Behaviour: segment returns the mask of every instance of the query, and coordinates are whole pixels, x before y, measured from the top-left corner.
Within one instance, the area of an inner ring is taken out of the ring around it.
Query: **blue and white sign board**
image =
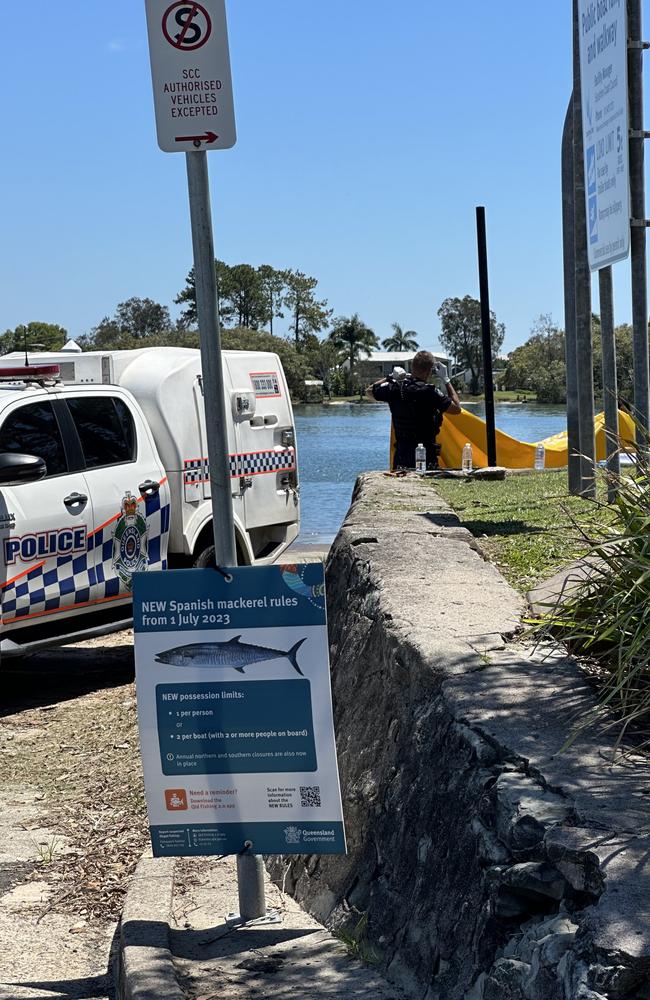
[[[138,574],[133,578],[137,699],[146,796],[154,856],[220,855],[238,853],[249,840],[255,854],[342,853],[346,851],[332,712],[323,566],[313,565],[232,568],[230,582],[213,569]]]
[[[588,252],[590,269],[596,271],[628,256],[630,245],[630,204],[629,179],[627,37],[627,0],[579,0],[581,80]]]

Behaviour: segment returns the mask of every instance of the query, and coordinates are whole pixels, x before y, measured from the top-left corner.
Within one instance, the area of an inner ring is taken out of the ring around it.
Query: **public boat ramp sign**
[[[162,150],[168,152],[183,152],[231,148],[236,143],[236,132],[225,5],[225,0],[146,0],[146,10],[158,143]]]
[[[220,855],[240,853],[249,841],[255,854],[338,854],[346,851],[332,712],[323,568],[321,564],[234,568],[224,572],[212,569],[139,573],[133,579],[137,700],[146,797],[154,856]]]

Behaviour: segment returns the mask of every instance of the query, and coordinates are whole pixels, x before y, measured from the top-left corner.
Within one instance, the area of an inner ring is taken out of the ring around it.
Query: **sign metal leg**
[[[249,853],[252,843],[248,840],[245,845],[245,850],[237,856],[239,914],[232,913],[227,916],[227,923],[233,926],[255,926],[281,923],[282,919],[277,910],[267,910],[265,897],[264,876],[264,866],[262,856]]]
[[[218,308],[218,299],[207,158],[206,151],[186,152],[189,197],[192,231],[197,312],[199,328],[210,480],[216,565],[227,568],[237,566],[226,412]],[[264,894],[263,865],[261,856],[243,854],[238,857],[238,874],[241,923],[265,917],[266,909]]]

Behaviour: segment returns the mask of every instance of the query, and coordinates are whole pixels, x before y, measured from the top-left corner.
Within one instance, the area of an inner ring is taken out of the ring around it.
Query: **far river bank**
[[[298,446],[301,489],[301,542],[325,544],[333,540],[347,511],[356,479],[360,473],[388,468],[390,422],[388,408],[378,404],[334,403],[330,404],[301,404],[294,407]],[[513,403],[495,404],[496,425],[499,429],[520,440],[534,442],[566,429],[566,410],[564,405],[539,404],[535,402]],[[464,404],[481,419],[485,416],[484,403]]]

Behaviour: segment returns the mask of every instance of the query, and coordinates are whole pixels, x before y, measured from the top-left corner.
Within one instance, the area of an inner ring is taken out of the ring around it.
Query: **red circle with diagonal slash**
[[[209,40],[212,30],[212,23],[208,11],[200,4],[191,0],[177,0],[163,14],[162,27],[165,38],[173,47],[183,51],[193,51],[200,48]],[[177,22],[175,23],[181,30],[172,36],[169,26],[171,16],[177,11],[185,7],[188,11],[188,15],[182,25]],[[202,31],[199,24],[194,23],[196,16],[201,14],[206,21]],[[195,32],[200,30],[200,37],[196,41]],[[185,40],[190,33],[189,43]]]

